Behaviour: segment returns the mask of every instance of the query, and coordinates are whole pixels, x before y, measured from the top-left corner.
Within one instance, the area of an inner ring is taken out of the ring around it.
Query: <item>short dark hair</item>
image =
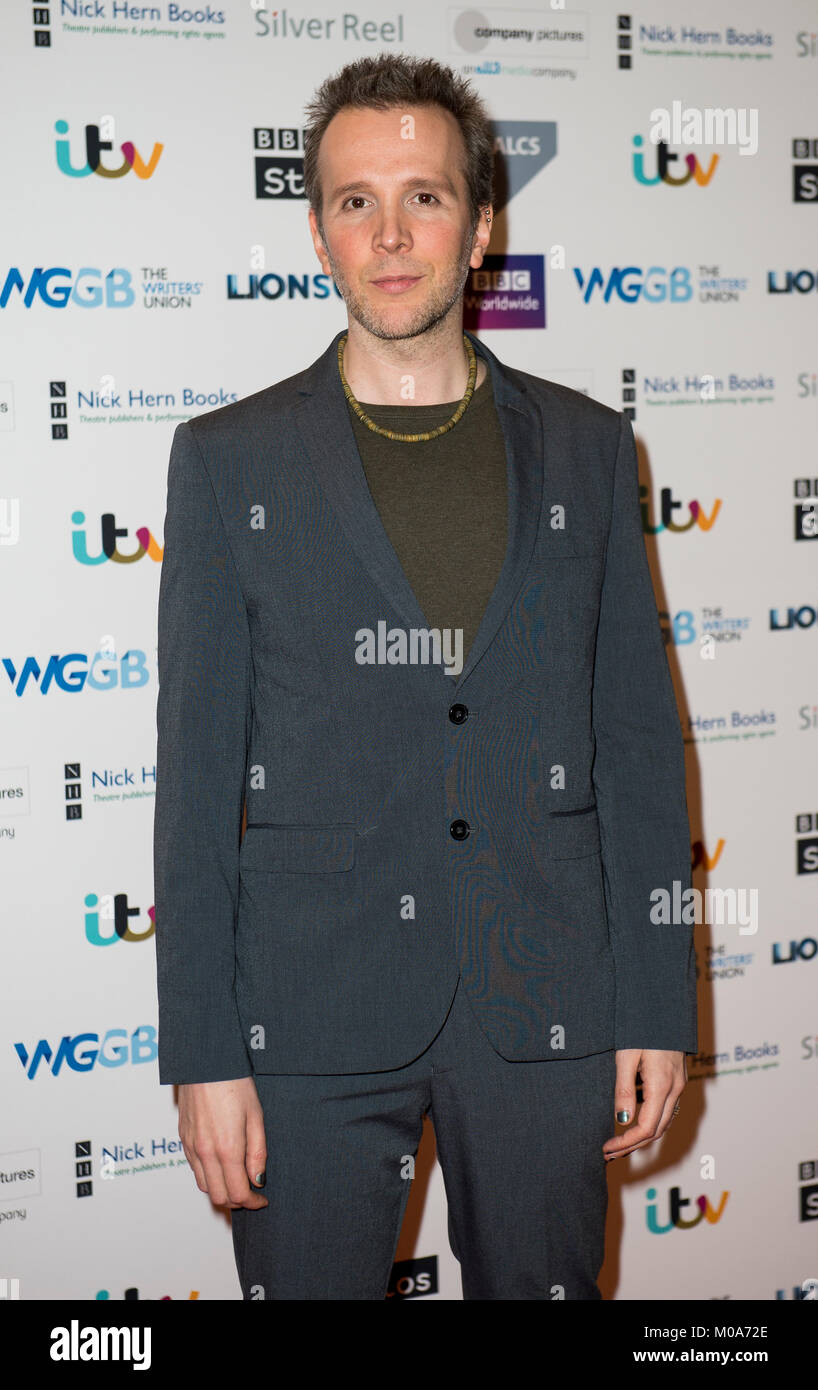
[[[304,182],[306,196],[321,228],[322,194],[318,172],[318,153],[321,140],[331,120],[342,108],[352,107],[384,110],[414,106],[436,104],[450,112],[460,127],[465,149],[465,164],[462,170],[468,190],[473,225],[478,221],[480,209],[493,201],[494,132],[486,107],[471,83],[431,58],[417,58],[401,54],[382,53],[375,57],[363,57],[346,65],[338,73],[325,79],[305,108],[308,119],[304,139]]]

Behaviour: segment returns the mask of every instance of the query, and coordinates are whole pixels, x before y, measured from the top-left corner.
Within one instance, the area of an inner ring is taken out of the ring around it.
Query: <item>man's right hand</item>
[[[267,1156],[263,1114],[253,1077],[244,1077],[233,1080],[179,1085],[179,1136],[200,1190],[207,1193],[214,1205],[256,1209],[269,1205],[268,1199],[250,1187],[265,1170]]]

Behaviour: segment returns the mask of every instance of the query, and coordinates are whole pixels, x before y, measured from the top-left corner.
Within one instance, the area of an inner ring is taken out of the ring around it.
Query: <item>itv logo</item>
[[[134,918],[140,918],[141,911],[139,907],[129,905],[127,893],[104,894],[101,899],[96,893],[89,892],[84,899],[85,906],[90,909],[85,914],[85,937],[91,945],[103,947],[120,941],[137,942],[150,939],[155,934],[155,906],[147,908],[147,925],[136,931]]]
[[[688,1230],[695,1228],[704,1219],[710,1224],[717,1224],[723,1214],[729,1195],[729,1191],[723,1191],[718,1207],[714,1210],[705,1195],[701,1195],[695,1199],[682,1198],[680,1187],[672,1187],[669,1192],[669,1220],[667,1224],[660,1224],[658,1217],[658,1208],[656,1203],[657,1191],[652,1187],[646,1191],[647,1202],[646,1219],[647,1229],[654,1234],[665,1234],[675,1229]],[[694,1219],[687,1219],[682,1216],[682,1208],[689,1206],[693,1199],[700,1212]]]
[[[119,146],[125,159],[117,168],[106,168],[102,162],[102,152],[113,150],[113,118],[107,116],[102,125],[89,124],[84,127],[85,161],[76,166],[71,163],[70,143],[68,139],[69,123],[60,117],[55,123],[55,129],[59,137],[56,141],[56,162],[61,173],[72,178],[83,178],[94,174],[107,179],[118,179],[133,171],[141,181],[150,179],[154,173],[164,147],[162,143],[155,142],[149,160],[143,160],[133,142],[126,140]]]

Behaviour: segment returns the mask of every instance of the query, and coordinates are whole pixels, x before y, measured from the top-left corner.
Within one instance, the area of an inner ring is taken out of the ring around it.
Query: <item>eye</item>
[[[341,209],[342,211],[346,209],[348,204],[355,202],[366,202],[364,195],[351,195],[343,203]],[[433,203],[439,202],[436,196],[426,191],[422,191],[413,196],[418,198],[431,199]],[[430,207],[432,203],[423,203],[422,206],[426,207]],[[356,211],[361,210],[358,208],[352,208],[351,210]]]

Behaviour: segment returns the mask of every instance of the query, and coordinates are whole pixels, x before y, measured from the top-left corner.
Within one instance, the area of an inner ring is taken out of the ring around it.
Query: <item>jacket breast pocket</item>
[[[239,871],[242,876],[269,873],[325,873],[350,871],[354,866],[356,829],[354,824],[338,824],[326,826],[317,826],[265,823],[256,823],[247,825],[239,856]]]
[[[544,857],[548,859],[571,859],[595,855],[601,853],[601,842],[597,808],[595,803],[587,806],[564,812],[552,812],[546,817],[543,828],[545,836]]]

